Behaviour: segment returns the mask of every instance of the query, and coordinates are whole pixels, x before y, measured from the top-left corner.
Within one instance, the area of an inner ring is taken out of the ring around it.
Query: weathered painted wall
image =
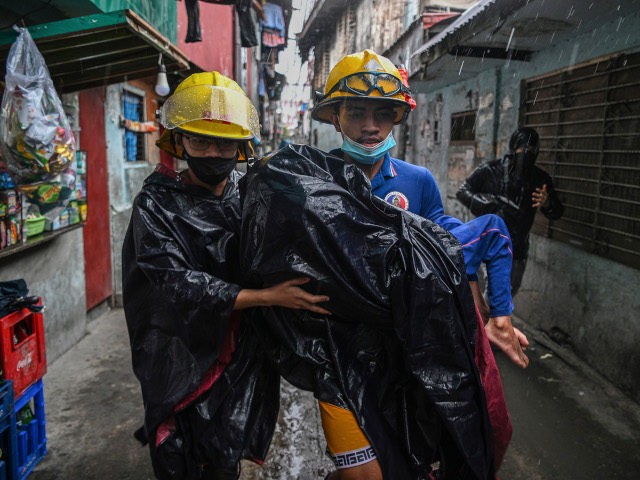
[[[481,162],[494,157],[493,143],[495,139],[495,155],[503,156],[510,133],[518,126],[520,87],[521,80],[544,74],[605,55],[623,51],[632,52],[640,50],[640,13],[633,16],[603,24],[593,32],[577,36],[571,41],[559,43],[536,53],[528,63],[512,62],[497,70],[484,72],[471,80],[453,84],[435,91],[429,91],[428,85],[413,85],[426,94],[418,94],[418,108],[414,111],[411,125],[412,161],[430,167],[438,180],[447,213],[465,218],[469,215],[454,198],[464,168],[470,171]],[[637,347],[640,336],[640,324],[636,314],[640,301],[637,289],[640,284],[640,272],[553,240],[532,234],[530,259],[520,292],[515,299],[516,313],[533,326],[571,345],[577,354],[636,399],[640,399],[640,354]],[[460,159],[458,146],[449,145],[451,112],[469,110],[469,101],[477,103],[478,111],[474,160],[464,162],[450,162],[457,154]],[[436,121],[442,121],[442,144],[437,148],[428,134]],[[438,115],[437,104],[442,104],[442,116]]]
[[[50,363],[75,344],[85,335],[87,322],[85,300],[85,285],[82,228],[77,228],[61,235],[44,244],[14,255],[0,259],[0,280],[4,281],[21,278],[25,280],[29,289],[29,294],[42,297],[45,306],[44,319],[47,361]]]
[[[107,147],[107,160],[109,172],[109,194],[111,214],[110,218],[112,257],[112,267],[114,286],[115,305],[121,305],[122,291],[122,281],[121,252],[122,244],[131,213],[132,200],[140,189],[143,181],[151,172],[155,166],[147,162],[128,163],[125,159],[124,137],[123,130],[119,125],[119,119],[122,109],[122,95],[124,84],[107,86],[105,109],[105,132]],[[145,93],[143,89],[129,85],[128,88],[139,94]],[[153,146],[150,152],[158,153]]]
[[[234,77],[234,7],[229,5],[217,5],[200,2],[200,21],[202,36],[202,42],[185,43],[187,28],[187,19],[185,2],[171,2],[177,5],[177,28],[178,36],[176,45],[188,56],[191,61],[206,71],[216,70],[232,78]]]
[[[448,213],[464,220],[469,218],[468,212],[455,199],[455,193],[466,177],[482,162],[493,157],[495,102],[497,86],[497,76],[495,71],[487,71],[471,81],[453,85],[431,93],[422,93],[428,90],[428,85],[417,81],[411,82],[411,87],[415,94],[417,106],[410,115],[406,127],[396,128],[396,137],[402,137],[403,128],[408,130],[408,144],[404,149],[404,160],[427,167],[435,177]],[[450,144],[449,140],[451,133],[451,114],[477,109],[476,142]]]

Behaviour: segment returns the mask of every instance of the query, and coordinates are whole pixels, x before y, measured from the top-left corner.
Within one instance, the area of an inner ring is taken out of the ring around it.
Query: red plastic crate
[[[15,397],[17,398],[31,385],[40,379],[46,372],[46,361],[43,313],[35,313],[25,307],[0,319],[0,364],[4,378],[12,380],[14,384]]]

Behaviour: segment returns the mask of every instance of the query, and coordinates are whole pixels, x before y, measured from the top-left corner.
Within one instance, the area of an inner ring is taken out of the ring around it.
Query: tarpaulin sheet
[[[304,289],[331,297],[326,307],[333,315],[325,317],[303,311],[267,308],[255,312],[250,324],[287,381],[313,392],[318,399],[351,409],[376,452],[385,478],[421,479],[427,476],[434,462],[440,461],[440,479],[484,479],[493,477],[493,450],[486,402],[475,360],[476,316],[458,241],[436,224],[390,205],[371,194],[369,181],[358,168],[309,146],[290,145],[251,168],[241,185],[243,215],[240,253],[244,281],[254,287],[263,287],[300,275],[313,279]]]

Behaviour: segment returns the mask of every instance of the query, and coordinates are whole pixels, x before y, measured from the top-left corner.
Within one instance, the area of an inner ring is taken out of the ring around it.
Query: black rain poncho
[[[134,201],[132,216],[123,247],[123,299],[132,352],[133,369],[141,384],[145,410],[145,427],[152,444],[152,457],[158,478],[181,478],[185,470],[193,474],[202,463],[212,463],[222,467],[233,467],[241,458],[264,459],[272,435],[278,410],[278,375],[272,365],[262,357],[254,338],[241,328],[230,363],[217,372],[214,385],[192,401],[190,408],[176,414],[176,407],[202,386],[204,380],[211,379],[212,369],[229,344],[228,332],[233,322],[232,309],[239,290],[237,268],[240,211],[237,183],[241,175],[233,171],[222,197],[216,198],[208,191],[194,185],[186,185],[170,175],[156,171],[146,179],[142,190]],[[154,449],[156,428],[174,419],[184,439],[177,443],[183,450],[174,457],[171,451],[161,458],[163,449]]]
[[[476,316],[459,245],[455,238],[434,223],[394,207],[371,195],[369,181],[357,167],[310,147],[290,145],[250,169],[241,188],[243,218],[241,254],[245,279],[254,287],[268,286],[302,274],[314,280],[304,287],[313,293],[329,295],[331,316],[325,317],[307,312],[272,307],[255,312],[250,324],[276,362],[283,377],[298,387],[313,391],[318,399],[352,410],[377,454],[385,479],[426,479],[432,463],[440,460],[440,479],[484,479],[493,477],[493,452],[485,398],[474,359]]]

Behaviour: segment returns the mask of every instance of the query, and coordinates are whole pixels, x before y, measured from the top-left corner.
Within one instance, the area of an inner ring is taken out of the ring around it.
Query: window
[[[535,128],[541,137],[541,149],[537,164],[551,174],[565,209],[563,217],[552,223],[538,215],[534,230],[593,253],[640,269],[640,161],[637,156],[640,149],[640,97],[640,52],[636,54],[611,56],[523,82],[521,108],[522,124]]]
[[[146,141],[144,133],[136,132],[125,130],[125,148],[126,160],[129,162],[146,161]],[[144,96],[125,90],[123,93],[123,112],[125,119],[142,122],[145,118],[144,103]]]
[[[466,143],[475,141],[475,133],[476,111],[470,111],[457,113],[451,115],[451,134],[450,138],[451,142],[464,142]]]

